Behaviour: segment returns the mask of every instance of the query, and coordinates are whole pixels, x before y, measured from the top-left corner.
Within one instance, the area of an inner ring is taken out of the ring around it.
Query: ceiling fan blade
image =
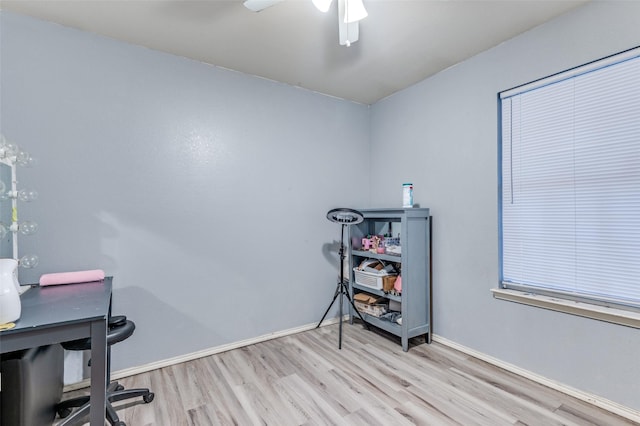
[[[244,0],[244,6],[249,9],[255,12],[258,12],[284,0]]]

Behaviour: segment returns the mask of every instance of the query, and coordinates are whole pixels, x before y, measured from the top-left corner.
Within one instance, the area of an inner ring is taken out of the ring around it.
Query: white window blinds
[[[601,301],[640,307],[640,49],[633,50],[518,88],[501,93],[501,242],[503,287],[536,289]]]

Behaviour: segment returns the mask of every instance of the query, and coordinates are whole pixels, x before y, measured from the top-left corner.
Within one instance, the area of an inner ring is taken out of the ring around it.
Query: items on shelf
[[[396,323],[400,325],[402,324],[402,316],[401,312],[395,311],[389,311],[381,316],[380,319],[385,320]]]
[[[401,254],[400,237],[392,237],[389,235],[381,236],[383,235],[370,235],[361,239],[362,250],[380,254],[388,254],[400,256]]]
[[[363,248],[365,251],[369,251],[373,253],[377,253],[380,254],[384,253],[384,248],[383,237],[376,235],[372,236],[368,236],[367,238],[363,238],[362,241]]]
[[[372,295],[366,292],[361,292],[354,295],[354,301],[356,308],[361,312],[393,323],[401,324],[401,316],[402,318],[400,303],[395,301],[386,299],[385,297]]]
[[[377,290],[388,292],[392,290],[397,277],[397,273],[392,263],[385,265],[382,260],[374,259],[365,259],[360,264],[360,265],[354,268],[355,281],[357,284]]]
[[[399,245],[393,245],[389,246],[385,246],[385,250],[386,254],[397,256],[401,256],[401,246]]]
[[[402,276],[400,275],[399,274],[393,285],[393,289],[392,289],[388,292],[393,295],[400,296],[402,292]]]
[[[354,295],[353,299],[357,310],[363,313],[376,317],[381,317],[387,312],[388,306],[384,297],[372,295],[366,292],[362,292]]]

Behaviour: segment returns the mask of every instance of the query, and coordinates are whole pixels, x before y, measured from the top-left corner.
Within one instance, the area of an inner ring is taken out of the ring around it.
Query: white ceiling
[[[0,0],[0,7],[4,9],[215,65],[309,89],[326,94],[366,104],[370,104],[583,4],[586,0],[567,1],[487,0],[458,1],[454,0],[363,0],[369,16],[360,23],[360,40],[348,48],[338,44],[337,0],[326,15],[317,10],[309,0],[286,0],[258,13],[248,11],[239,0]]]

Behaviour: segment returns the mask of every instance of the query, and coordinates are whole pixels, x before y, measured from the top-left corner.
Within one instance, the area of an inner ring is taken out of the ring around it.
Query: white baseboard
[[[253,338],[239,341],[228,344],[210,348],[151,363],[144,365],[121,370],[111,373],[111,380],[116,380],[185,362],[243,347],[277,338],[295,334],[313,329],[317,326],[317,323],[313,323],[277,332],[267,334]],[[64,392],[85,388],[90,386],[90,379],[84,379],[82,381],[65,385]],[[322,322],[322,327],[338,323],[338,318],[327,318]],[[348,320],[348,315],[345,315],[343,319]]]
[[[548,387],[596,406],[638,423],[640,423],[640,412],[612,401],[606,399],[574,388],[521,368],[485,354],[474,350],[437,335],[432,335],[432,340],[484,361]]]

